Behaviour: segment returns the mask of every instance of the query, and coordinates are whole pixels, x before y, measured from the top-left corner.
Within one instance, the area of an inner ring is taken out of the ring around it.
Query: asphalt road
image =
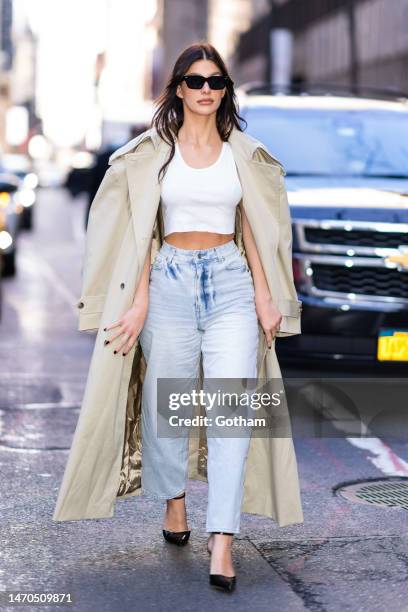
[[[295,438],[305,523],[280,529],[270,518],[243,513],[240,532],[233,544],[234,564],[238,579],[236,591],[231,595],[212,590],[208,584],[209,559],[206,550],[205,518],[207,483],[189,481],[187,500],[189,526],[192,531],[188,546],[179,549],[164,542],[161,531],[164,503],[135,497],[117,503],[113,519],[56,523],[51,518],[77,418],[93,344],[93,334],[76,332],[77,314],[75,303],[80,293],[80,265],[83,249],[83,226],[84,200],[71,200],[63,190],[49,189],[40,191],[34,231],[20,234],[17,277],[3,281],[3,316],[0,327],[0,443],[1,515],[0,592],[72,593],[71,610],[109,612],[186,610],[283,611],[408,611],[408,510],[350,502],[334,492],[338,484],[388,476],[408,476],[408,449],[406,440],[335,438]],[[39,606],[25,605],[25,609],[55,610],[59,605]],[[321,375],[321,371],[308,370],[307,375]],[[287,375],[305,375],[296,370]],[[3,604],[0,609],[15,609]]]

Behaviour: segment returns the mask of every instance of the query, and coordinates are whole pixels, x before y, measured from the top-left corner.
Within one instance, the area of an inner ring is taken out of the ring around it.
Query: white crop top
[[[242,197],[242,190],[230,143],[224,141],[221,153],[217,160],[209,166],[202,168],[193,168],[184,161],[176,140],[175,147],[175,154],[167,169],[162,181],[161,192],[161,199],[163,210],[164,232],[165,236],[173,232],[194,231],[205,231],[217,233],[233,234],[235,230],[235,223],[236,207]]]

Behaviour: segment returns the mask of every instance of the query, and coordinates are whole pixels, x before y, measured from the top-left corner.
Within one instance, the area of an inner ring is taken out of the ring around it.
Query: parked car
[[[21,202],[21,197],[24,192],[24,186],[23,181],[13,174],[4,173],[0,173],[0,248],[2,263],[2,276],[13,276],[16,271],[17,238],[21,225],[21,221],[24,207]]]
[[[240,93],[240,113],[247,122],[246,132],[262,140],[283,165],[286,172],[285,180],[293,224],[293,271],[299,298],[303,303],[302,334],[288,338],[276,345],[280,357],[285,361],[309,363],[313,360],[368,364],[384,367],[408,364],[408,112],[407,97],[381,92],[338,92],[305,90],[301,91],[280,91],[267,85],[244,86]]]
[[[21,154],[4,154],[0,159],[0,172],[12,173],[22,180],[22,185],[19,196],[22,207],[21,229],[32,229],[33,225],[33,215],[34,205],[36,201],[36,189],[38,185],[38,177],[33,168],[32,162],[28,156]]]

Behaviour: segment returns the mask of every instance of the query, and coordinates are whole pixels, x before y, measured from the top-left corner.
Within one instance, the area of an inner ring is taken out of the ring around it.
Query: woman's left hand
[[[255,297],[256,311],[259,321],[266,337],[268,348],[271,348],[273,340],[279,328],[282,318],[282,316],[279,310],[275,305],[270,297]]]

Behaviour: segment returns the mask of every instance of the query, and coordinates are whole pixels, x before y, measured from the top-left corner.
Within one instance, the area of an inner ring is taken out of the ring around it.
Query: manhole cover
[[[408,510],[408,478],[394,477],[389,478],[360,482],[341,486],[335,490],[337,494],[353,502],[386,507],[393,507],[402,508]]]

